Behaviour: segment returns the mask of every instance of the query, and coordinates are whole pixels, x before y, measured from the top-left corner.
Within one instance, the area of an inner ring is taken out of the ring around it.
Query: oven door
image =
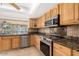
[[[45,56],[52,56],[53,54],[53,45],[51,45],[51,46],[44,43],[45,42],[40,41],[40,49]]]

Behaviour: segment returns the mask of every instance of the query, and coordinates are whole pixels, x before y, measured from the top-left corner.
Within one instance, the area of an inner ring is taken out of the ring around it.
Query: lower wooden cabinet
[[[0,53],[2,50],[2,40],[0,36]]]
[[[6,37],[1,37],[0,42],[0,47],[1,49],[0,50],[9,50],[15,48],[19,48],[20,46],[20,36],[4,36]]]
[[[33,46],[34,44],[33,43],[34,35],[30,35],[30,39],[29,37],[30,41],[30,45]]]
[[[73,50],[73,56],[79,56],[79,51]]]
[[[20,46],[20,36],[3,36],[1,37],[0,38],[0,52],[3,51],[10,50],[15,48],[19,48]]]
[[[71,49],[63,46],[59,44],[55,43],[54,42],[53,49],[53,55],[56,56],[71,56]]]
[[[31,45],[35,46],[36,48],[40,50],[40,36],[38,35],[31,35],[31,40],[30,38],[31,42]]]
[[[13,36],[12,39],[12,48],[19,48],[20,46],[20,36]]]
[[[2,39],[2,48],[3,52],[5,50],[10,50],[11,48],[11,37],[2,37],[1,41]]]
[[[39,49],[40,51],[40,39],[39,35],[35,35],[35,47]]]

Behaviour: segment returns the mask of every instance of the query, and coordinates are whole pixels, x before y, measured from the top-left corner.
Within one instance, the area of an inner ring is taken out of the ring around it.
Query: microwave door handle
[[[53,24],[53,18],[52,20],[52,26]]]

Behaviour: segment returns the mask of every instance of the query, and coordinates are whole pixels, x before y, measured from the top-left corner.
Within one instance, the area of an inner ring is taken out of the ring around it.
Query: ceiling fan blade
[[[20,10],[19,6],[18,6],[14,3],[8,3],[18,10]]]

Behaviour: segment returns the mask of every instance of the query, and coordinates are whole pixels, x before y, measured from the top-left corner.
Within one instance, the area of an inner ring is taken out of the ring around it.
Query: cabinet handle
[[[78,51],[79,53],[79,50],[75,50]]]

